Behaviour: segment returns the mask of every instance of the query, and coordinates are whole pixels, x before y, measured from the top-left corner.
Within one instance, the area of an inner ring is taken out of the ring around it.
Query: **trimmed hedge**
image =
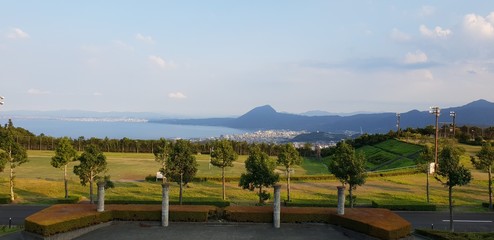
[[[70,196],[67,198],[63,198],[57,199],[56,203],[57,202],[59,204],[71,204],[78,203],[81,199],[81,197],[79,196]]]
[[[303,208],[282,207],[280,215],[282,223],[291,223],[312,222],[327,223],[337,225],[372,236],[382,239],[399,239],[410,234],[412,228],[410,223],[387,209],[371,209],[367,208],[347,209],[345,215],[338,215],[335,208],[311,208],[307,207]],[[229,221],[242,222],[273,222],[273,206],[253,207],[255,206],[248,207],[230,206],[225,209],[225,219]]]
[[[0,197],[0,204],[10,204],[11,202],[11,201],[10,197]]]
[[[396,204],[378,203],[374,201],[372,201],[372,207],[375,208],[382,208],[397,211],[436,211],[437,208],[436,205],[424,203],[412,203]]]
[[[494,239],[493,234],[492,232],[458,232],[442,231],[438,230],[422,229],[415,229],[415,233],[423,236],[438,240],[457,240],[474,239],[478,240],[479,239]]]
[[[96,210],[96,205],[82,204],[61,204],[59,205],[54,205],[28,217],[25,220],[25,230],[45,237],[86,227],[114,220],[135,221],[161,221],[161,205],[106,205],[105,212],[98,213]],[[174,221],[201,222],[206,222],[210,216],[217,216],[217,208],[214,206],[179,206],[171,205],[169,220]]]
[[[489,203],[487,202],[483,202],[482,205],[482,207],[487,208],[489,208]]]
[[[161,205],[162,201],[156,200],[126,200],[116,199],[114,200],[105,200],[105,204],[134,204],[153,205]],[[220,208],[229,206],[231,202],[227,201],[186,201],[181,204],[184,205],[204,205],[220,207]],[[172,205],[179,205],[179,201],[170,201],[169,204]]]
[[[100,213],[96,212],[96,206],[87,204],[63,204],[54,205],[26,218],[25,223],[25,230],[45,237],[114,220],[135,221],[161,221],[161,205],[107,205],[105,212]],[[335,208],[295,207],[281,207],[281,217],[282,223],[292,223],[313,222],[334,224],[372,236],[384,239],[397,239],[407,236],[411,230],[411,224],[402,218],[387,209],[371,209],[367,208],[347,209],[345,215],[337,215]],[[223,215],[226,220],[240,222],[273,222],[273,206],[230,206],[223,209]],[[220,216],[221,211],[216,206],[170,205],[170,221],[205,222],[214,217]]]

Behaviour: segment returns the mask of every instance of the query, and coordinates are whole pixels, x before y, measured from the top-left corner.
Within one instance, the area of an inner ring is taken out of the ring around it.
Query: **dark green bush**
[[[437,208],[436,205],[424,203],[410,203],[396,204],[378,203],[374,201],[372,201],[372,207],[375,208],[383,208],[396,211],[436,211]]]
[[[156,176],[154,176],[150,174],[151,175],[146,176],[145,179],[146,182],[157,182],[157,180]]]
[[[10,197],[0,197],[0,204],[10,204],[11,202],[11,201]]]
[[[71,204],[78,203],[81,199],[81,197],[79,196],[70,196],[67,198],[63,198],[57,199],[56,203],[57,202],[59,204]]]

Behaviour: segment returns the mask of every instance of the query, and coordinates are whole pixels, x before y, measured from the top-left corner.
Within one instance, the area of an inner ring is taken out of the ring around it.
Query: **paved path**
[[[167,227],[162,227],[156,222],[119,222],[109,227],[102,228],[82,236],[76,239],[82,240],[91,239],[123,240],[128,239],[164,239],[211,240],[215,239],[222,240],[266,239],[281,240],[309,239],[313,240],[324,239],[339,239],[343,240],[358,239],[375,239],[370,237],[327,224],[282,224],[280,229],[273,228],[272,224],[234,223],[172,223]]]
[[[12,220],[12,224],[15,225],[24,225],[24,219],[29,216],[49,206],[50,205],[22,205],[10,204],[6,204],[4,205],[0,205],[0,225],[8,225],[10,217]]]

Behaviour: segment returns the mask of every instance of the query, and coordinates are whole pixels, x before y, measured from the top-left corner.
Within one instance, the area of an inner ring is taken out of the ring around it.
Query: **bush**
[[[396,211],[436,211],[436,205],[424,203],[402,203],[404,204],[378,203],[372,200],[372,207],[375,208],[382,208],[391,210]]]
[[[11,201],[10,197],[0,197],[0,204],[10,204],[11,202]]]
[[[151,175],[146,176],[145,179],[146,182],[157,182],[157,180],[156,176],[154,176],[150,174]]]
[[[62,204],[60,205],[54,205],[32,215],[25,219],[25,230],[29,232],[45,236],[51,236],[55,234],[71,231],[82,228],[114,220],[135,221],[161,221],[161,205],[108,205],[105,212],[96,212],[96,206],[86,204],[74,205]],[[172,205],[170,208],[170,221],[206,222],[209,217],[217,215],[217,208],[213,206],[176,206]]]
[[[162,201],[158,200],[129,200],[115,199],[113,200],[105,200],[105,204],[134,204],[153,205],[161,205]],[[226,207],[230,205],[230,202],[226,201],[186,201],[181,204],[184,205],[204,205],[220,207]],[[179,201],[170,201],[169,204],[172,205],[179,205]]]
[[[60,204],[71,204],[78,203],[81,199],[81,197],[79,196],[70,196],[67,198],[61,198],[56,200],[57,203]]]
[[[475,239],[493,239],[492,234],[492,232],[483,232],[479,233],[471,232],[463,232],[465,233],[434,230],[426,229],[415,229],[415,233],[424,236],[428,237],[432,239],[443,240],[454,240]]]
[[[482,207],[487,208],[489,208],[489,203],[487,202],[483,202],[482,205]]]

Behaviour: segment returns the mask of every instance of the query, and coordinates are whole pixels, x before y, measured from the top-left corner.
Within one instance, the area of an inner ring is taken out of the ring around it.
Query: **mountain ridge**
[[[170,119],[154,120],[150,122],[162,123],[192,125],[218,126],[249,130],[294,130],[334,132],[344,132],[346,131],[374,133],[384,133],[397,128],[397,118],[396,113],[385,112],[383,113],[362,113],[349,116],[326,115],[320,116],[308,116],[296,114],[278,112],[273,108],[269,104],[254,108],[237,118],[217,118],[195,119]],[[488,101],[483,99],[480,99],[458,107],[451,107],[442,109],[438,121],[443,124],[452,122],[451,111],[456,112],[456,126],[464,125],[487,126],[494,125],[494,103]],[[400,114],[400,128],[404,129],[408,127],[415,128],[435,124],[435,117],[427,111],[420,111],[415,109]]]

